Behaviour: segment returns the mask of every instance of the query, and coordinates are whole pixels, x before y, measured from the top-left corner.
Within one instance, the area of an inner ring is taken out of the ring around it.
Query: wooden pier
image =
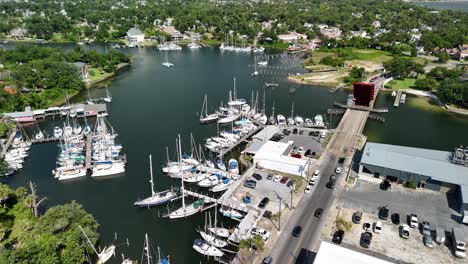
[[[234,209],[238,211],[241,211],[247,214],[249,210],[245,207],[240,206],[236,206],[228,202],[221,198],[220,199],[216,199],[207,195],[202,194],[188,190],[183,189],[183,191],[185,195],[187,195],[198,198],[203,199],[204,199],[205,202],[212,203],[214,204],[207,206],[202,209],[202,211],[207,210],[217,205],[219,205],[229,207]]]
[[[199,165],[198,167],[197,165],[197,170],[201,171],[202,172],[213,174],[219,174],[219,175],[227,177],[231,179],[237,180],[240,176],[241,175],[235,174],[229,173],[229,172],[214,168],[208,167],[203,165]]]
[[[2,144],[2,148],[1,157],[4,157],[9,148],[15,137],[17,132],[17,127],[13,128],[11,133],[6,143],[4,144]]]
[[[393,106],[395,107],[399,107],[402,94],[403,93],[402,90],[398,90],[397,92],[397,96],[396,94],[394,104]]]
[[[253,135],[257,133],[260,129],[263,129],[263,126],[259,125],[256,129],[251,131],[246,135],[241,138],[234,144],[228,148],[226,149],[221,150],[217,156],[218,158],[222,158],[226,153],[228,153],[245,141]]]
[[[31,143],[34,144],[41,144],[46,143],[59,142],[60,140],[60,138],[50,137],[45,137],[47,138],[39,139],[31,139]]]
[[[86,137],[86,154],[85,158],[86,158],[85,164],[85,168],[88,169],[92,168],[91,167],[91,155],[92,139],[92,135],[90,134],[89,133]]]

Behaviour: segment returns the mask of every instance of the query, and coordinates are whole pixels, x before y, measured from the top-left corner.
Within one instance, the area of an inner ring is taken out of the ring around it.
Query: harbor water
[[[222,101],[226,102],[235,76],[238,97],[250,100],[251,91],[259,91],[259,103],[261,107],[265,82],[279,82],[279,87],[265,89],[267,114],[270,115],[274,103],[276,112],[289,116],[294,101],[294,113],[306,117],[322,114],[328,122],[330,117],[325,114],[328,108],[332,108],[335,101],[345,102],[348,94],[342,90],[331,93],[328,88],[294,85],[296,92],[289,94],[292,85],[285,82],[287,75],[302,72],[300,64],[271,52],[272,57],[268,68],[260,71],[260,76],[252,76],[254,60],[254,55],[229,52],[222,52],[214,48],[205,48],[198,50],[185,49],[168,53],[168,60],[174,64],[174,68],[161,67],[166,55],[152,48],[119,49],[134,56],[134,63],[121,71],[111,80],[98,86],[90,91],[92,98],[105,95],[104,85],[108,85],[113,101],[108,105],[109,115],[108,119],[118,134],[118,140],[123,146],[128,162],[125,174],[107,179],[94,179],[90,177],[68,182],[60,182],[52,176],[58,148],[55,144],[34,145],[20,172],[2,181],[14,187],[23,186],[30,181],[36,182],[40,196],[47,196],[47,206],[65,203],[74,200],[82,204],[86,210],[94,215],[101,226],[101,247],[112,243],[116,232],[119,244],[129,238],[130,246],[119,246],[111,263],[119,263],[121,253],[132,259],[140,259],[143,248],[144,233],[148,233],[152,244],[159,246],[165,255],[170,255],[172,263],[205,263],[210,262],[192,249],[192,241],[199,237],[195,229],[204,225],[204,217],[201,213],[186,219],[171,220],[160,217],[169,210],[166,206],[150,209],[137,208],[133,204],[137,199],[150,195],[148,154],[152,154],[155,179],[155,189],[161,190],[180,185],[180,180],[171,179],[161,172],[161,168],[166,159],[166,146],[168,146],[170,157],[175,160],[175,141],[177,134],[181,134],[184,151],[190,152],[190,132],[198,143],[203,144],[203,139],[217,134],[217,124],[199,125],[198,114],[201,110],[204,94],[208,95],[209,110],[213,110]],[[394,110],[391,95],[379,94],[378,107],[386,106],[391,108],[389,113],[382,115],[388,121],[383,124],[368,120],[365,132],[371,141],[411,146],[450,150],[458,144],[467,144],[468,121],[466,117],[439,112],[427,111],[411,103],[413,98],[409,96],[407,103]],[[38,122],[40,127],[50,133],[54,125],[63,122],[58,116],[55,120]],[[83,46],[105,52],[104,43]],[[237,223],[218,216],[225,227],[233,227]],[[88,93],[84,92],[71,100],[76,101],[86,100]],[[69,50],[73,45],[64,44],[55,46]],[[331,118],[332,127],[339,121],[337,115]],[[32,125],[26,129],[32,132],[36,125]],[[8,49],[14,44],[7,44]]]

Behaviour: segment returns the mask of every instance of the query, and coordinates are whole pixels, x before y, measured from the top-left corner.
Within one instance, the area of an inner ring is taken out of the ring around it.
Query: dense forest
[[[233,32],[237,34],[249,36],[251,40],[261,32],[262,40],[269,39],[274,40],[278,34],[293,31],[304,33],[311,37],[319,35],[318,23],[339,27],[346,36],[350,31],[365,30],[373,38],[352,38],[341,45],[361,46],[366,45],[385,46],[399,42],[409,43],[413,30],[417,29],[422,33],[419,42],[427,51],[437,47],[455,47],[468,40],[468,14],[463,12],[445,11],[430,12],[428,8],[413,5],[399,1],[363,0],[308,0],[255,2],[251,1],[225,1],[221,2],[206,0],[177,0],[155,1],[133,0],[111,0],[89,1],[68,0],[62,1],[38,0],[34,1],[8,1],[0,4],[0,36],[9,34],[11,30],[19,27],[27,30],[27,36],[59,41],[77,41],[86,37],[102,41],[123,38],[130,27],[138,27],[149,35],[155,35],[155,27],[169,18],[173,18],[172,24],[180,31],[192,30],[222,40],[226,33]],[[264,21],[273,21],[271,28],[263,29],[260,24]],[[314,27],[306,27],[306,23],[314,24]],[[379,27],[374,26],[376,21],[380,23]],[[378,30],[383,30],[376,36]]]
[[[0,263],[84,263],[86,260],[87,252],[93,252],[92,248],[88,245],[79,228],[80,224],[92,242],[96,243],[99,238],[98,230],[99,226],[93,216],[85,211],[80,204],[73,202],[63,205],[58,205],[48,208],[43,214],[37,213],[34,209],[34,196],[28,193],[26,188],[22,187],[16,189],[12,189],[6,185],[0,184]]]
[[[72,63],[79,62],[86,63],[90,69],[89,72],[97,70],[107,72],[113,72],[119,64],[130,62],[131,58],[127,55],[118,52],[113,50],[107,53],[99,53],[94,50],[86,51],[79,47],[67,52],[55,48],[35,46],[19,46],[15,48],[17,49],[0,51],[0,63],[5,66],[0,71],[5,73],[0,88],[3,88],[7,86],[15,88],[17,92],[12,94],[6,92],[2,89],[0,92],[0,112],[22,110],[26,106],[31,106],[36,109],[48,107],[53,102],[59,98],[64,97],[65,93],[79,90],[84,88],[84,83],[79,69]],[[24,92],[25,88],[29,92]]]

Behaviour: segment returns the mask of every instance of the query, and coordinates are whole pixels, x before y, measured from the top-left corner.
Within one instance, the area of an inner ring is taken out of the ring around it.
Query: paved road
[[[326,184],[337,165],[338,157],[352,157],[355,145],[358,135],[362,133],[368,114],[367,112],[348,109],[343,117],[325,151],[320,160],[320,167],[321,175],[318,182],[313,188],[312,193],[304,195],[298,205],[288,222],[283,228],[277,241],[270,254],[273,257],[274,263],[294,263],[295,259],[302,248],[305,248],[317,252],[320,243],[319,238],[324,222],[328,215],[330,206],[331,206],[336,195],[341,189],[338,183],[336,189],[331,190],[325,187]],[[290,234],[296,225],[301,226],[303,231],[300,237],[296,238]],[[320,219],[314,217],[314,211],[319,207],[325,209]],[[340,176],[340,181],[345,176]]]

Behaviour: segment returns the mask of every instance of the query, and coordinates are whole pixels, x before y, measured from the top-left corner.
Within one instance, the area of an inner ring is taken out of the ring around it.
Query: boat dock
[[[1,157],[4,157],[9,148],[15,137],[17,132],[17,127],[13,128],[11,133],[6,143],[2,144],[2,148]]]
[[[251,131],[246,135],[241,138],[234,144],[228,148],[220,151],[217,156],[218,158],[222,158],[226,153],[228,153],[245,141],[253,135],[257,133],[259,130],[263,128],[262,124],[261,126],[260,124],[257,128]]]
[[[60,138],[50,137],[46,137],[42,139],[32,139],[30,140],[32,144],[39,144],[55,142],[59,142],[60,140]]]
[[[240,175],[230,173],[219,169],[209,167],[202,165],[200,165],[196,168],[202,172],[213,174],[219,174],[219,175],[227,177],[231,179],[236,179],[240,177]]]
[[[85,159],[86,157],[85,163],[85,167],[86,169],[90,169],[91,167],[91,157],[92,139],[92,135],[90,134],[89,133],[86,137],[86,154]]]
[[[398,90],[397,92],[397,96],[396,94],[394,104],[393,106],[395,107],[399,107],[401,98],[403,92],[402,90]]]
[[[25,111],[6,113],[3,114],[3,117],[7,117],[12,119],[19,123],[25,123],[34,122],[40,119],[44,119],[48,117],[54,117],[57,115],[62,116],[61,111],[68,111],[72,109],[76,110],[76,117],[81,118],[91,116],[96,116],[100,114],[107,114],[107,104],[76,104],[74,105],[59,107],[52,107],[45,109],[41,109],[33,110],[29,107],[25,107]]]

